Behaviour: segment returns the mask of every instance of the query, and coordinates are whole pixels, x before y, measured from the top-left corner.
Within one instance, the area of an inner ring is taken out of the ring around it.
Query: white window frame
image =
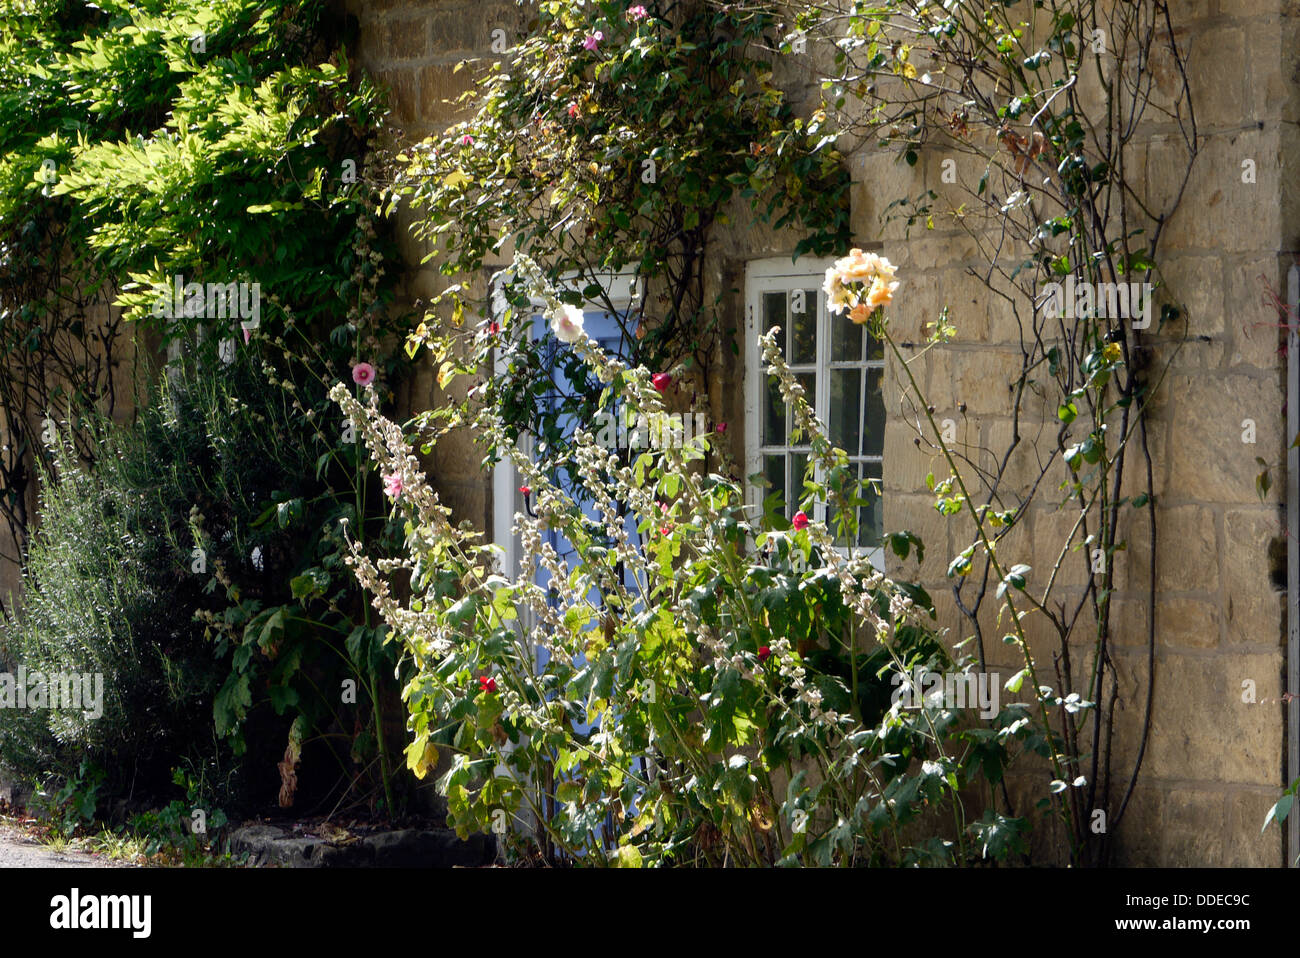
[[[520,558],[518,543],[512,532],[515,513],[523,511],[523,496],[518,492],[519,482],[518,474],[513,462],[504,458],[494,466],[492,479],[493,499],[492,516],[493,542],[503,550],[501,558],[502,568],[509,577],[513,578],[518,575]],[[604,294],[616,310],[631,308],[644,297],[644,283],[631,266],[616,273],[587,274],[583,273],[568,273],[561,277],[558,291],[579,290],[593,282],[601,287]],[[492,370],[497,377],[505,374],[505,361],[500,352],[495,350]],[[498,275],[507,267],[503,267],[489,280],[490,288],[494,288]],[[531,440],[524,438],[523,445],[525,453],[531,453]],[[545,302],[534,300],[533,305],[540,308],[545,306]],[[604,304],[590,303],[603,309]]]
[[[745,460],[747,477],[763,471],[762,412],[767,379],[759,345],[762,319],[762,297],[764,293],[800,289],[817,289],[817,303],[808,305],[818,311],[815,366],[817,373],[817,395],[812,397],[814,409],[825,424],[829,422],[831,321],[825,310],[817,308],[824,295],[821,291],[826,271],[835,261],[829,258],[809,258],[793,261],[788,257],[752,260],[746,264],[745,287]],[[884,544],[874,547],[853,547],[865,552],[874,566],[883,571],[885,564]],[[747,487],[747,504],[761,512],[764,489],[750,483]],[[884,361],[867,360],[867,369],[884,368]],[[879,460],[883,470],[883,457],[858,457],[853,459]],[[839,550],[846,555],[850,550],[846,545]],[[818,481],[825,480],[818,466]]]

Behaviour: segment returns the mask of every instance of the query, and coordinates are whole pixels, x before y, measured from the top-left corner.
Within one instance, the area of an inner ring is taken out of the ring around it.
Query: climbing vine
[[[982,667],[998,638],[1015,645],[1027,664],[1015,678],[1052,706],[1052,810],[1072,862],[1103,865],[1133,793],[1150,731],[1153,691],[1156,518],[1148,428],[1152,400],[1188,331],[1174,297],[1160,292],[1159,245],[1169,219],[1181,202],[1199,145],[1185,66],[1166,1],[1103,4],[1085,0],[1039,0],[1033,3],[884,1],[841,8],[803,4],[786,27],[779,51],[833,44],[834,69],[823,77],[824,107],[839,130],[859,135],[911,167],[927,158],[937,175],[920,195],[890,197],[884,222],[905,232],[938,230],[973,249],[968,272],[984,285],[994,313],[1006,312],[1018,356],[1006,408],[980,411],[1011,418],[1007,441],[996,449],[958,442],[955,428],[968,412],[960,396],[946,421],[913,375],[922,354],[943,349],[965,317],[933,316],[926,343],[892,339],[905,416],[943,467],[929,481],[940,513],[970,521],[957,533],[967,539],[947,571]],[[1113,600],[1127,591],[1147,601],[1145,672],[1134,690],[1136,752],[1125,768],[1115,766],[1121,684],[1113,654],[1117,625]],[[1012,561],[1013,537],[1033,507],[1064,534],[1034,538],[1038,569]],[[1141,175],[1156,121],[1174,131],[1160,140],[1162,168],[1158,178]],[[1140,558],[1128,558],[1127,581],[1116,580],[1116,562],[1141,544]],[[1068,565],[1080,566],[1082,589],[1064,588]],[[990,800],[1013,808],[1005,787]],[[1035,628],[1052,641],[1028,643]]]

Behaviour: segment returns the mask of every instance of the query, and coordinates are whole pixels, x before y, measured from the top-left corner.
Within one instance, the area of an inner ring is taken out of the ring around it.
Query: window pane
[[[831,332],[831,361],[836,362],[857,362],[862,360],[862,346],[864,335],[864,327],[847,320],[846,314],[830,315],[829,320]]]
[[[874,337],[867,335],[867,359],[875,361],[883,361],[885,357],[883,343]]]
[[[861,467],[863,478],[876,480],[875,484],[863,487],[859,495],[869,504],[859,507],[859,519],[858,542],[861,547],[879,547],[883,538],[883,513],[882,504],[878,493],[881,468],[879,464],[865,464]]]
[[[861,367],[849,369],[834,369],[830,371],[830,393],[829,426],[830,438],[833,444],[847,451],[851,457],[861,454],[859,447],[859,425],[862,409],[861,385],[862,371]]]
[[[867,390],[862,455],[881,455],[883,451],[883,440],[885,429],[885,413],[882,388],[883,380],[883,369],[867,369]]]
[[[790,321],[793,332],[789,362],[793,365],[816,363],[816,344],[817,310],[818,299],[816,290],[795,290],[791,292],[790,313]]]
[[[765,335],[773,326],[780,326],[782,330],[776,340],[783,350],[788,329],[786,313],[786,294],[782,291],[764,293],[762,299],[762,331]]]
[[[766,390],[763,417],[763,434],[762,443],[766,446],[775,446],[784,445],[786,441],[786,405],[780,393],[777,383],[770,379]]]
[[[783,503],[787,500],[786,491],[786,457],[782,455],[767,455],[763,457],[764,473],[769,486],[763,490],[763,498],[765,499],[774,492],[779,493]]]
[[[800,508],[799,504],[804,492],[803,486],[808,457],[808,453],[792,453],[789,458],[791,470],[787,512],[787,517],[792,517]]]

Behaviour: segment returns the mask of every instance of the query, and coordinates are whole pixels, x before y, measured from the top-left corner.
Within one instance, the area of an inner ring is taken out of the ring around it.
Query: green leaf
[[[582,788],[580,784],[571,780],[567,780],[560,782],[556,789],[556,797],[559,802],[566,804],[574,804],[581,798],[582,792]]]
[[[639,868],[643,867],[643,859],[639,850],[635,846],[627,845],[619,847],[615,861],[615,866],[621,868]]]
[[[1023,591],[1025,586],[1026,576],[1031,570],[1030,565],[1016,564],[1009,570],[997,588],[997,597],[1002,598],[1008,587]]]
[[[1267,829],[1270,824],[1275,822],[1280,826],[1287,818],[1295,800],[1295,795],[1284,794],[1268,812],[1261,832]]]
[[[950,578],[956,576],[963,576],[969,573],[971,569],[973,552],[972,546],[953,559],[948,568],[947,575]]]

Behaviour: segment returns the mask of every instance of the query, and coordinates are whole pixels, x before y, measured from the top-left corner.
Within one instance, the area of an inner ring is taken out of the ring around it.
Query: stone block
[[[1275,295],[1285,304],[1288,263],[1279,264],[1278,257],[1270,256],[1239,258],[1225,268],[1231,349],[1228,363],[1234,367],[1242,366],[1265,370],[1278,370],[1284,365],[1285,315],[1271,301]]]
[[[1162,646],[1180,649],[1201,649],[1218,647],[1220,639],[1221,610],[1217,601],[1180,597],[1157,597],[1157,642]]]
[[[1223,551],[1224,583],[1227,603],[1225,641],[1230,646],[1254,646],[1277,649],[1284,640],[1284,621],[1286,544],[1278,511],[1274,508],[1259,507],[1227,510],[1224,520],[1225,547]]]
[[[1257,498],[1256,479],[1261,470],[1256,457],[1277,463],[1283,453],[1281,409],[1277,384],[1270,378],[1204,375],[1171,377],[1166,386],[1175,403],[1170,425],[1170,477],[1167,493],[1170,498],[1232,503],[1245,503]],[[1281,477],[1274,475],[1273,500],[1281,495]]]
[[[1154,717],[1142,774],[1157,778],[1248,784],[1272,784],[1276,778],[1284,743],[1280,705],[1264,703],[1279,698],[1282,655],[1213,656],[1165,653],[1157,659]],[[1132,731],[1123,737],[1127,749],[1134,748],[1141,709],[1139,700],[1131,698],[1133,715],[1125,723]],[[1144,675],[1145,660],[1141,656],[1116,658],[1121,671]],[[1243,684],[1247,679],[1255,683],[1256,704],[1242,702]],[[1145,688],[1145,680],[1125,683],[1136,690]]]

